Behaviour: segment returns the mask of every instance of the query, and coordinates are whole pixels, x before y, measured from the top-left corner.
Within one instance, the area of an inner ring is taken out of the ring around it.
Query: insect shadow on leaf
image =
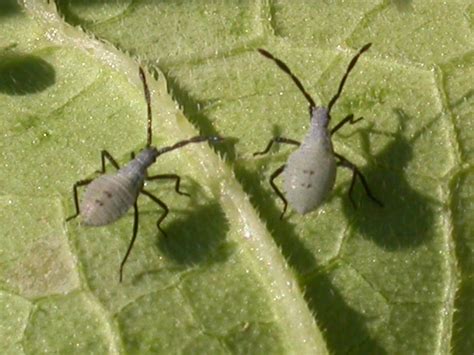
[[[15,14],[20,13],[22,12],[22,8],[17,0],[1,0],[0,3],[0,18]]]
[[[192,210],[173,220],[167,227],[167,231],[175,237],[165,239],[161,238],[157,240],[159,248],[170,258],[179,264],[183,264],[189,266],[225,261],[231,252],[231,246],[226,240],[226,236],[229,231],[229,224],[220,204],[210,201],[204,205],[193,206]]]
[[[40,57],[33,55],[16,53],[11,50],[0,51],[0,92],[5,94],[21,96],[41,92],[45,90],[56,82],[56,73],[52,65]]]
[[[381,182],[377,188],[390,203],[382,212],[367,205],[362,212],[352,210],[350,204],[344,202],[343,211],[349,218],[357,214],[357,218],[353,218],[353,227],[363,236],[371,239],[384,249],[395,250],[410,247],[414,247],[428,241],[432,237],[436,206],[440,206],[440,201],[427,196],[413,188],[408,181],[406,175],[406,167],[413,158],[413,143],[422,135],[429,132],[431,126],[437,123],[439,118],[435,118],[408,138],[404,136],[405,125],[411,118],[401,109],[394,109],[400,123],[398,131],[394,134],[394,138],[376,156],[370,153],[369,136],[379,133],[370,127],[358,131],[362,139],[362,148],[367,156],[372,156],[374,161],[380,162],[380,164],[372,164],[365,170],[368,179],[373,179]]]

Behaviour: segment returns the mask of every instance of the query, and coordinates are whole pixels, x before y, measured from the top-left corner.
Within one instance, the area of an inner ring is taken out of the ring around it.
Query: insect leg
[[[146,177],[145,180],[153,180],[166,179],[175,180],[175,190],[178,194],[190,197],[190,194],[180,191],[180,186],[181,178],[179,175],[175,174],[159,174],[161,175],[157,175]]]
[[[281,143],[292,144],[297,146],[301,145],[299,144],[301,143],[295,140],[282,137],[273,137],[269,142],[267,146],[263,151],[259,152],[255,152],[253,155],[255,156],[259,155],[263,155],[269,152],[274,143]]]
[[[280,199],[283,201],[284,205],[283,210],[280,216],[280,220],[282,220],[287,208],[288,203],[285,197],[281,191],[278,188],[274,182],[274,181],[284,170],[286,166],[287,165],[283,165],[278,168],[278,169],[274,171],[270,177],[270,183],[273,189]]]
[[[354,115],[352,114],[350,114],[347,116],[339,122],[336,126],[331,129],[330,134],[332,135],[341,128],[347,123],[351,124],[351,125],[356,123],[363,119],[363,117],[360,117],[356,119],[354,119]]]
[[[123,276],[123,269],[125,264],[132,249],[137,236],[138,228],[139,217],[138,210],[137,202],[135,200],[134,207],[134,215],[133,232],[132,237],[125,255],[120,265],[119,276],[119,282],[122,282]]]
[[[103,174],[106,172],[105,165],[105,160],[107,159],[117,170],[121,167],[119,165],[109,152],[105,150],[102,150],[101,153],[101,170],[97,171],[98,172]]]
[[[164,236],[167,237],[167,235],[161,227],[160,225],[163,220],[165,219],[169,212],[169,209],[167,205],[162,201],[153,195],[149,192],[143,189],[140,192],[147,196],[159,205],[164,211],[163,213],[157,221],[157,227]]]
[[[80,213],[79,202],[78,197],[78,193],[77,188],[81,186],[84,186],[92,182],[94,180],[92,179],[84,179],[86,180],[81,180],[77,182],[73,185],[73,193],[74,201],[76,212],[75,214],[67,218],[66,217],[66,222],[70,221],[72,219],[77,217]]]
[[[339,160],[338,165],[352,170],[353,174],[351,183],[349,191],[349,197],[354,207],[356,207],[355,203],[352,197],[353,188],[355,184],[355,180],[357,176],[358,176],[369,198],[375,203],[381,207],[383,207],[383,203],[378,200],[371,192],[369,188],[368,184],[364,176],[360,171],[357,166],[342,156],[336,153],[334,153]]]

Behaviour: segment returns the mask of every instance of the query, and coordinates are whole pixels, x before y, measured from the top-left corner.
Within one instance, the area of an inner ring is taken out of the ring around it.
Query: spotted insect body
[[[144,149],[138,156],[123,167],[115,174],[102,175],[88,184],[83,198],[80,205],[80,214],[83,225],[91,226],[100,226],[109,224],[117,220],[125,214],[134,204],[143,186],[147,168],[155,162],[158,154],[155,147]]]
[[[328,113],[326,108],[320,107],[315,107],[312,111],[311,127],[300,146],[300,148],[292,153],[289,158],[283,173],[283,177],[284,183],[283,188],[288,201],[298,213],[305,214],[317,208],[322,204],[333,187],[336,176],[336,160],[334,156],[331,139],[326,127],[328,120]]]
[[[80,217],[84,225],[91,226],[101,226],[109,224],[117,220],[127,212],[133,205],[136,200],[141,187],[135,184],[128,178],[121,175],[114,175],[108,174],[100,177],[91,182],[87,187],[80,205]]]

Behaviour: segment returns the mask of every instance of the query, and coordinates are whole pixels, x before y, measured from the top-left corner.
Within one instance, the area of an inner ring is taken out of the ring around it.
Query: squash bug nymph
[[[277,196],[283,201],[284,206],[280,218],[281,220],[286,212],[288,201],[298,213],[305,214],[318,208],[324,201],[332,189],[335,182],[337,166],[350,169],[353,174],[349,192],[349,199],[355,207],[352,193],[356,178],[358,176],[367,194],[372,201],[382,207],[383,205],[371,192],[364,176],[360,171],[357,166],[341,155],[334,151],[331,136],[347,123],[353,124],[360,121],[362,117],[355,119],[353,114],[348,115],[331,129],[328,128],[331,117],[331,109],[341,94],[348,75],[355,65],[360,55],[370,48],[371,42],[362,47],[352,59],[341,81],[337,92],[330,101],[327,108],[316,105],[314,100],[304,88],[300,80],[294,75],[286,64],[264,49],[257,49],[261,55],[274,61],[278,67],[288,75],[309,102],[310,128],[302,143],[292,139],[281,137],[273,137],[263,151],[254,153],[254,156],[268,153],[274,143],[284,143],[298,146],[297,150],[291,154],[287,162],[271,174],[270,183]],[[285,194],[280,191],[274,181],[280,174],[283,174],[283,187]]]
[[[123,269],[137,236],[139,216],[137,202],[139,194],[143,194],[159,205],[163,211],[162,215],[157,219],[157,227],[165,237],[166,233],[161,229],[161,224],[169,212],[168,206],[162,201],[144,188],[144,180],[173,180],[175,184],[175,191],[181,195],[190,196],[180,190],[180,176],[176,174],[162,174],[151,176],[147,176],[147,170],[156,160],[160,155],[180,148],[190,143],[211,142],[220,142],[222,138],[215,136],[196,136],[187,140],[180,141],[170,146],[158,149],[152,145],[152,118],[150,94],[144,70],[140,66],[139,73],[143,85],[147,109],[147,142],[145,147],[136,157],[132,152],[132,160],[121,168],[117,162],[107,150],[101,150],[101,165],[100,176],[94,179],[80,180],[73,185],[73,194],[76,213],[65,220],[67,221],[80,216],[82,223],[87,226],[100,226],[107,225],[119,219],[133,206],[134,212],[133,233],[127,250],[120,265],[119,274],[119,279],[122,283],[123,275]],[[106,174],[106,159],[118,171],[114,174]],[[78,189],[82,186],[87,186],[80,204],[78,197]]]

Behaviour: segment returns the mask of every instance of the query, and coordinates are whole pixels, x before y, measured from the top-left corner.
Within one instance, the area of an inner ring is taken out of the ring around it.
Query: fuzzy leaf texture
[[[23,0],[2,0],[0,7],[0,348],[1,354],[72,353],[347,354],[472,354],[474,350],[474,87],[474,7],[470,1],[277,1]],[[290,208],[284,221],[279,220],[282,204],[268,183],[271,173],[285,162],[293,147],[281,145],[265,156],[253,157],[275,135],[301,140],[309,126],[307,102],[288,77],[255,49],[263,47],[286,62],[319,104],[328,105],[351,58],[367,42],[374,43],[356,65],[332,113],[334,124],[350,113],[365,119],[334,134],[334,149],[359,166],[375,195],[384,202],[384,209],[370,202],[358,181],[354,189],[355,209],[348,200],[351,172],[339,168],[334,190],[320,209],[301,217]],[[146,108],[137,66],[146,67],[152,97],[153,143],[159,148],[199,134],[229,137],[218,145],[198,144],[162,156],[149,170],[150,175],[172,173],[182,175],[182,187],[192,198],[176,195],[172,182],[148,182],[147,189],[167,203],[171,212],[162,225],[169,237],[165,239],[156,228],[160,207],[145,196],[139,196],[139,235],[124,270],[124,283],[118,283],[118,268],[132,235],[133,211],[112,225],[96,228],[82,226],[78,220],[64,222],[74,211],[71,186],[79,180],[97,176],[101,150],[106,149],[123,165],[146,144]]]

